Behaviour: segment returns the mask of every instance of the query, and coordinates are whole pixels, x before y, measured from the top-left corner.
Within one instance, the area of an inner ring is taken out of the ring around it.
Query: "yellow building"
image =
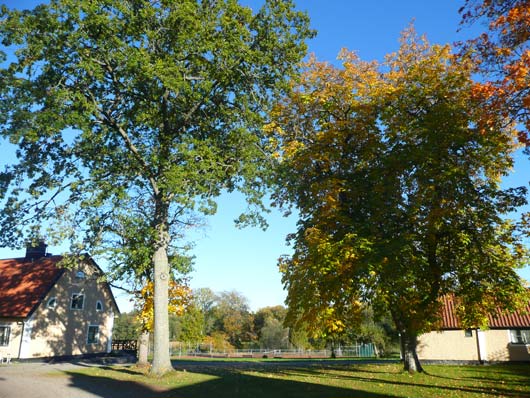
[[[91,258],[80,261],[71,269],[58,267],[62,257],[46,255],[46,245],[42,244],[38,247],[27,249],[26,257],[0,260],[0,358],[33,358],[70,356],[110,352],[111,348],[114,317],[120,313],[108,283],[101,281],[102,271]]]
[[[530,302],[524,312],[509,314],[498,312],[489,316],[489,326],[488,330],[474,329],[463,330],[456,316],[455,305],[451,296],[445,296],[442,317],[443,325],[440,331],[434,331],[420,336],[418,344],[418,355],[421,360],[492,362],[519,361],[530,361]]]

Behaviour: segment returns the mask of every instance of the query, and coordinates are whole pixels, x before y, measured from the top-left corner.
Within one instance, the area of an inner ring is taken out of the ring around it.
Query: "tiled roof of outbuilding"
[[[62,256],[49,256],[35,259],[22,258],[8,259],[0,260],[0,317],[24,318],[30,315],[37,306],[44,298],[64,272],[64,269],[57,266],[58,262],[62,259]]]
[[[509,313],[505,313],[497,310],[496,313],[489,315],[488,319],[490,328],[530,328],[530,302],[523,312]],[[456,315],[456,305],[453,296],[447,295],[443,297],[442,318],[442,323],[443,321],[442,329],[461,329],[460,323]]]

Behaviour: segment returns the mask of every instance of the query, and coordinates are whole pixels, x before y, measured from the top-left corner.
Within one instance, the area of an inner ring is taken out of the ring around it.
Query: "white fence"
[[[315,350],[285,349],[245,349],[215,350],[212,346],[201,344],[172,343],[171,350],[171,355],[178,357],[190,356],[203,357],[223,357],[256,358],[327,358],[332,357],[333,353],[331,349]],[[359,344],[341,347],[337,347],[334,351],[335,357],[364,358],[376,357],[376,352],[372,343],[367,344]]]

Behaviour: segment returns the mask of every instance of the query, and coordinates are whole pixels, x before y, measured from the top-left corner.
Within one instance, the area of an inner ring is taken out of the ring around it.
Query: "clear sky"
[[[480,27],[464,28],[458,33],[460,18],[458,11],[465,0],[430,1],[426,0],[374,0],[370,1],[352,0],[297,0],[298,8],[308,12],[312,21],[312,27],[318,31],[317,37],[309,42],[309,49],[320,60],[336,62],[336,56],[342,47],[357,51],[363,60],[382,60],[385,54],[397,50],[399,34],[413,21],[416,29],[420,34],[425,34],[431,43],[452,43],[476,35]],[[285,297],[276,263],[279,255],[290,253],[290,248],[285,245],[286,234],[296,231],[296,217],[283,218],[279,212],[273,211],[268,217],[270,227],[264,232],[256,228],[235,229],[233,221],[246,207],[240,195],[223,195],[219,200],[218,213],[208,219],[208,227],[195,235],[195,270],[192,274],[191,284],[193,288],[208,287],[216,291],[237,290],[247,297],[253,310],[266,306],[282,304]],[[504,183],[508,186],[528,185],[530,164],[526,157],[519,154],[514,172]],[[5,4],[11,7],[25,8],[34,6],[39,1],[7,0]],[[124,312],[131,308],[126,297],[116,291],[120,307]],[[16,252],[0,249],[0,258],[23,256],[23,251]],[[10,149],[0,142],[0,154],[4,157]],[[526,267],[520,274],[530,281],[530,268]],[[244,0],[244,3],[254,7],[262,1],[256,0]],[[59,253],[62,249],[50,247],[49,251]]]

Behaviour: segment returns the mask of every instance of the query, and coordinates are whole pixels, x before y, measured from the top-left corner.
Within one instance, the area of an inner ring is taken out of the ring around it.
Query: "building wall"
[[[20,358],[28,358],[86,354],[107,352],[112,331],[112,321],[116,310],[109,292],[102,283],[97,283],[97,269],[89,264],[82,264],[78,268],[66,271],[26,323]],[[99,326],[99,342],[90,344],[87,343],[89,325]],[[71,299],[73,294],[84,294],[83,309],[71,309]],[[56,308],[49,308],[47,304],[52,297],[56,299]],[[78,271],[84,271],[85,278],[75,277]],[[97,301],[101,302],[103,307],[101,311],[96,310]]]
[[[516,344],[510,343],[509,329],[492,329],[478,332],[483,335],[481,346],[481,359],[478,356],[477,330],[472,330],[472,337],[465,337],[465,330],[447,330],[440,332],[430,332],[419,337],[418,353],[419,359],[430,360],[478,361],[479,359],[493,362],[502,361],[530,361],[530,345]]]
[[[6,346],[0,346],[0,356],[5,357],[9,354],[13,358],[17,358],[19,353],[20,345],[20,341],[22,333],[22,329],[23,325],[22,320],[18,319],[10,318],[0,318],[0,326],[6,326],[10,327],[10,333],[9,344]]]
[[[476,331],[472,329],[472,337],[465,337],[465,330],[447,330],[439,332],[431,332],[420,336],[417,351],[420,359],[439,360],[469,360],[478,361],[477,346],[477,340]]]
[[[510,339],[509,330],[505,329],[493,329],[485,332],[488,337],[488,361],[530,361],[530,345],[518,344],[514,344],[510,343]]]

